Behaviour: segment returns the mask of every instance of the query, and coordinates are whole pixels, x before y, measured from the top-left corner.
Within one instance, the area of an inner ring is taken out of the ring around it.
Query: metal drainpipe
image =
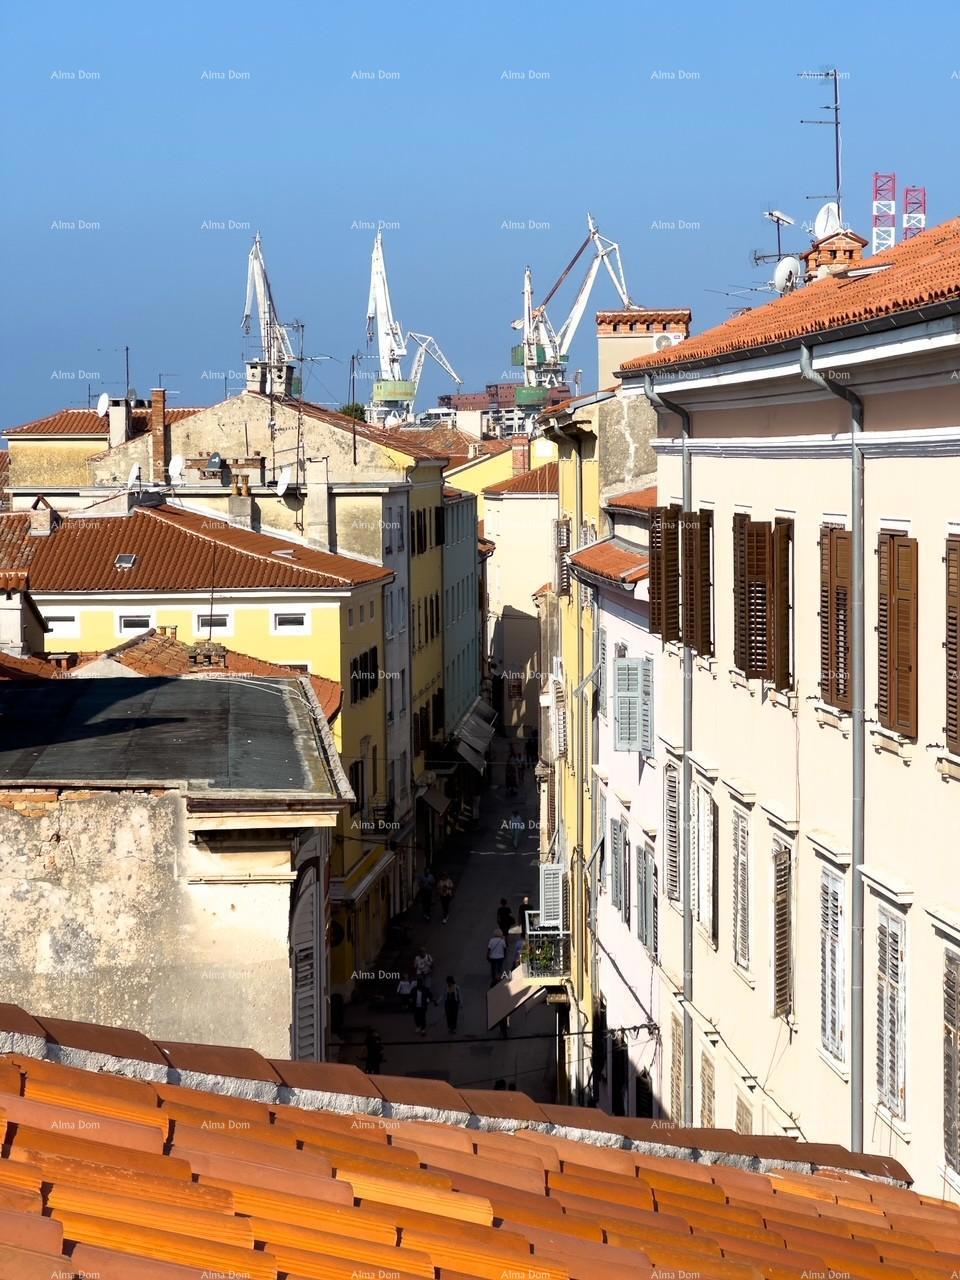
[[[863,1056],[864,890],[859,871],[864,859],[865,784],[865,630],[864,581],[864,454],[858,442],[863,429],[864,409],[862,400],[849,388],[834,385],[814,369],[809,347],[800,345],[800,367],[803,378],[819,388],[847,401],[850,407],[852,562],[852,598],[851,621],[852,651],[852,777],[851,892],[852,900],[851,923],[851,1149],[856,1152],[863,1151],[863,1095],[864,1083]]]
[[[572,852],[571,867],[576,860],[577,848],[582,850],[583,822],[583,781],[579,771],[583,758],[584,730],[583,699],[577,702],[577,758],[574,774],[576,785],[576,840]],[[575,535],[578,540],[583,518],[582,442],[575,436],[570,436],[576,458],[575,529],[571,531],[571,546]],[[578,866],[577,910],[571,922],[577,931],[577,950],[578,964],[583,968],[586,931],[582,912],[579,908],[582,903],[582,879]],[[579,1035],[578,1094],[583,1090],[585,1036]],[[580,679],[583,672],[583,638],[582,625],[577,626],[577,671]],[[570,590],[572,607],[574,586],[571,580]]]
[[[682,891],[683,921],[683,1078],[684,1096],[683,1113],[685,1125],[692,1126],[694,1122],[693,1060],[693,1027],[691,1009],[693,998],[693,910],[691,887],[690,795],[692,776],[691,768],[693,691],[692,683],[693,653],[689,644],[684,643],[682,662],[683,685],[682,774],[682,859],[684,868]],[[682,455],[682,509],[685,514],[692,511],[691,459],[688,447],[691,429],[689,412],[680,405],[661,395],[654,389],[652,377],[647,373],[644,377],[644,393],[655,409],[674,413],[680,418]]]

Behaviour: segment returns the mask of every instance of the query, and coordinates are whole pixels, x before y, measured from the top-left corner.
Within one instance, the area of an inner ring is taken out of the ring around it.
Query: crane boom
[[[250,334],[254,297],[256,301],[261,340],[262,360],[273,367],[294,361],[293,349],[288,334],[278,318],[263,254],[261,238],[258,230],[249,254],[246,298],[242,328],[245,333]]]
[[[427,354],[431,356],[458,386],[462,384],[462,380],[453,368],[432,336],[422,334],[411,331],[407,335],[408,340],[412,339],[418,346],[412,369],[410,380],[413,382],[415,392],[418,387]]]
[[[382,245],[382,233],[378,228],[373,249],[371,268],[371,277],[367,316],[368,341],[372,341],[374,328],[376,328],[381,379],[401,380],[400,359],[407,354],[401,327],[394,317],[391,304]]]

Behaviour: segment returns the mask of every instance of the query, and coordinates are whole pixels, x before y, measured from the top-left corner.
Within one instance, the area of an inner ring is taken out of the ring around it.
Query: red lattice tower
[[[914,237],[926,228],[926,187],[906,187],[904,194],[904,200],[902,224],[904,240]]]
[[[896,211],[896,174],[873,173],[873,195],[872,252],[875,254],[893,246],[896,239],[897,216]]]

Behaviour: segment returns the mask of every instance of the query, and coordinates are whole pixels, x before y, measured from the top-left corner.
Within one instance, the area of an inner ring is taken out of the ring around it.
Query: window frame
[[[305,605],[302,609],[277,609],[271,608],[271,635],[310,635],[312,630],[312,613]],[[279,623],[278,619],[282,617],[300,617],[300,623],[288,625]]]
[[[204,639],[209,635],[211,639],[217,636],[233,637],[234,633],[234,609],[226,609],[218,607],[201,613],[195,610],[192,617],[194,638]],[[223,616],[226,620],[222,627],[215,625],[209,628],[205,620],[211,617],[215,618]]]

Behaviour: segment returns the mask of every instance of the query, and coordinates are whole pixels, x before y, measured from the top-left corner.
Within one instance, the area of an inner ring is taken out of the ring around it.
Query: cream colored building
[[[645,396],[658,408],[658,502],[651,526],[651,627],[662,639],[655,701],[657,756],[665,797],[655,845],[659,879],[660,1108],[675,1120],[845,1144],[901,1160],[924,1193],[960,1200],[960,529],[960,224],[955,219],[869,261],[855,262],[664,354],[630,362],[621,372],[624,396]]]

